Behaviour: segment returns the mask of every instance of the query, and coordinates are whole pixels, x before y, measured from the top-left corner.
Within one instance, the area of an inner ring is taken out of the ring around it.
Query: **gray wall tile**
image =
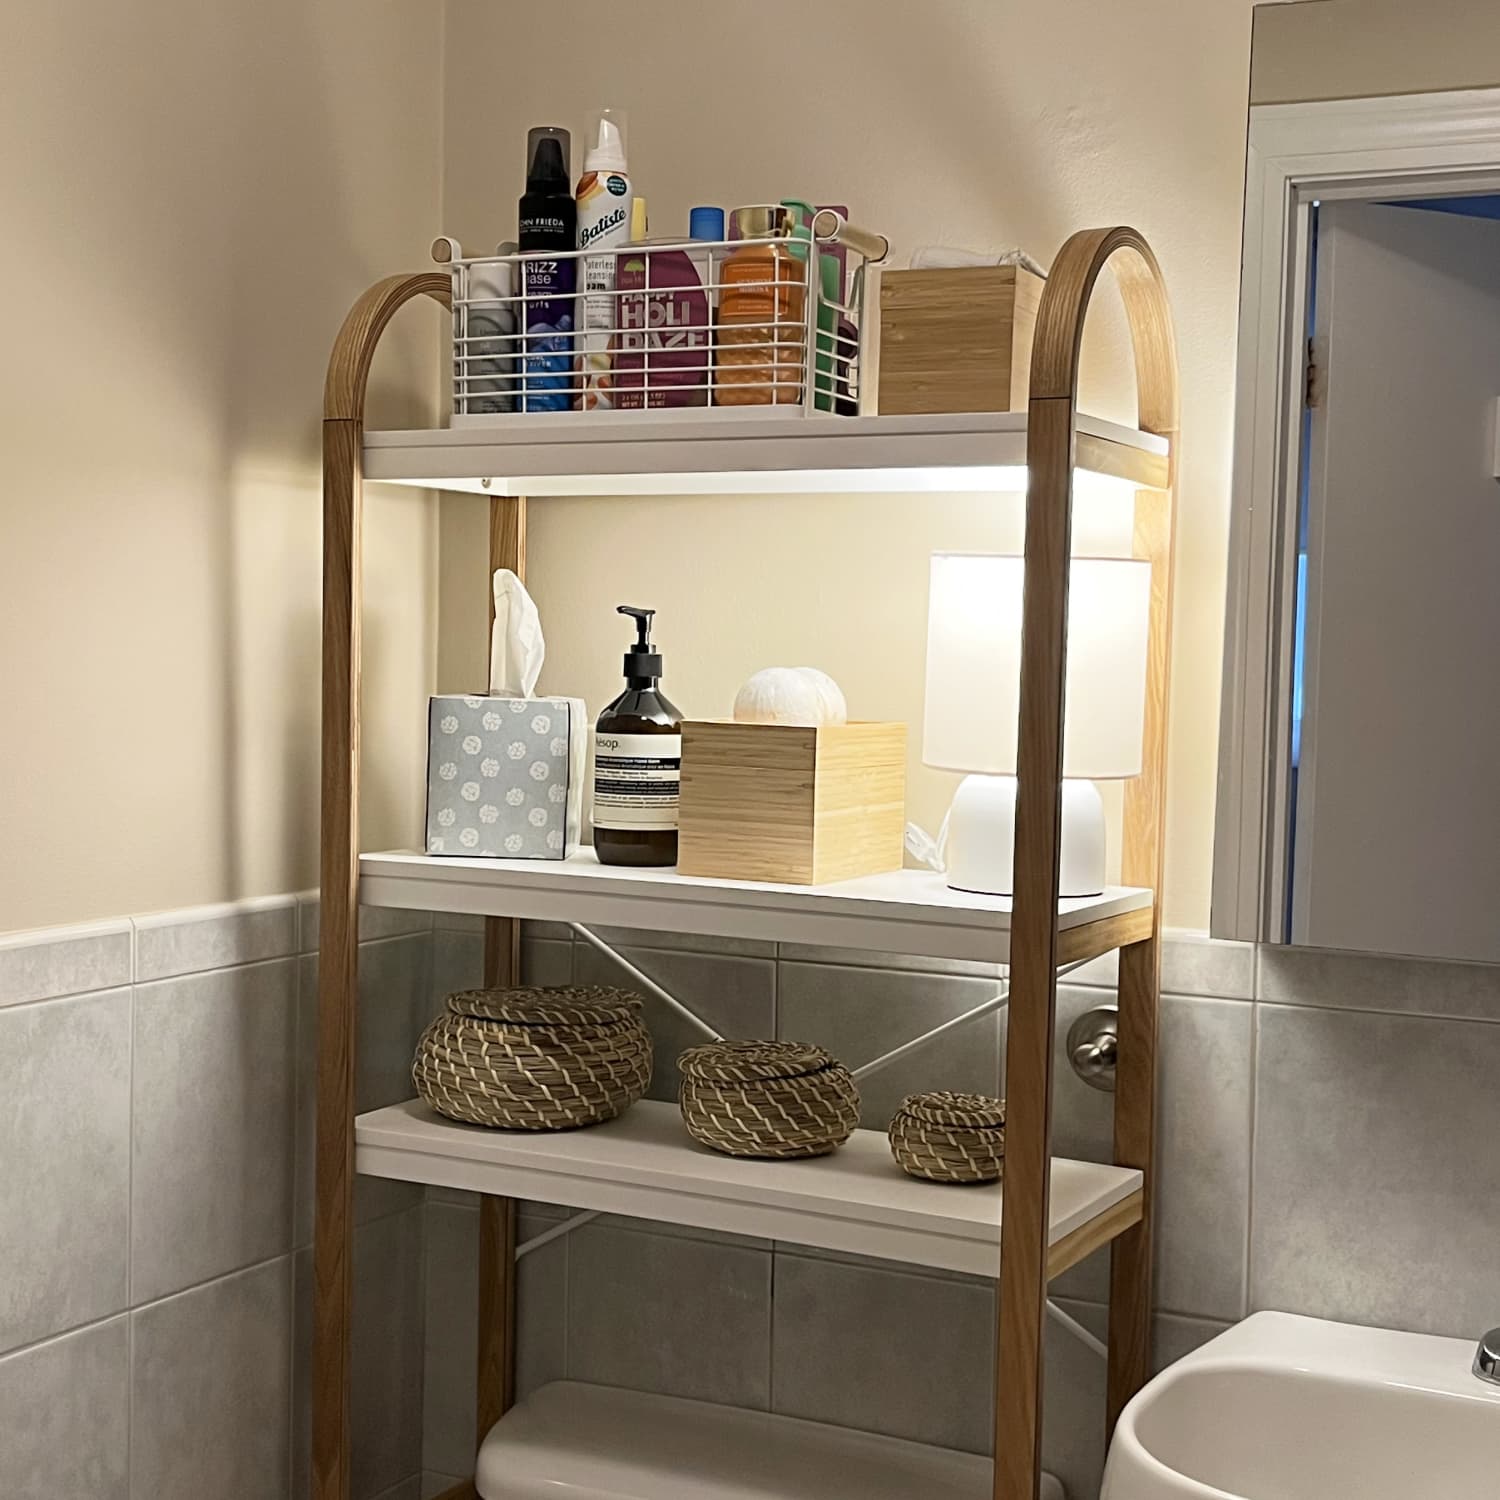
[[[1162,947],[1161,986],[1165,993],[1250,1000],[1254,994],[1256,948],[1253,944],[1210,939],[1205,933],[1170,928],[1165,932]]]
[[[447,995],[452,992],[481,986],[483,982],[483,937],[478,931],[455,931],[439,928],[434,932],[432,947],[432,967],[430,987],[432,1015],[438,1014]]]
[[[431,991],[431,935],[418,935],[360,945],[360,997],[356,1026],[356,1110],[361,1112],[412,1099],[411,1064],[420,1033],[436,1010]],[[315,955],[299,959],[297,1019],[297,1084],[294,1214],[294,1242],[299,1248],[312,1243],[315,1182],[318,961]],[[360,1175],[355,1182],[356,1222],[367,1222],[413,1205],[421,1196],[421,1189],[411,1184]]]
[[[568,1373],[571,1378],[760,1409],[769,1405],[770,1389],[771,1253],[592,1224],[569,1235]]]
[[[434,928],[433,914],[429,912],[362,905],[359,909],[359,939],[363,942],[427,932]],[[299,954],[318,952],[321,925],[319,893],[307,892],[297,896]]]
[[[130,1165],[130,990],[119,990],[100,995],[58,1000],[0,1010],[0,1237],[0,1350],[12,1348],[123,1309],[126,1304]]]
[[[127,1500],[129,1489],[129,1335],[127,1319],[119,1317],[0,1360],[0,1493],[15,1500],[74,1500]]]
[[[618,948],[626,947],[674,952],[691,952],[748,957],[775,958],[777,945],[771,941],[736,937],[667,932],[651,929],[637,929],[607,926],[594,926],[589,929],[607,943]]]
[[[142,916],[134,919],[136,952],[135,978],[138,983],[290,956],[297,951],[297,903],[294,897],[277,897]]]
[[[1270,945],[1259,949],[1258,998],[1269,1001],[1320,1006],[1500,1021],[1500,965],[1474,965]]]
[[[131,1500],[210,1496],[215,1500],[266,1500],[286,1492],[289,1472],[292,1279],[291,1258],[282,1258],[133,1312]]]
[[[1231,1322],[1190,1318],[1169,1314],[1158,1314],[1154,1321],[1153,1334],[1153,1371],[1158,1373],[1232,1327]]]
[[[421,1500],[422,1486],[422,1478],[420,1474],[416,1474],[386,1490],[374,1500]]]
[[[355,1375],[351,1395],[353,1446],[352,1490],[356,1500],[375,1495],[416,1475],[421,1467],[424,1345],[423,1262],[423,1208],[419,1205],[401,1213],[357,1227],[354,1238],[354,1316],[353,1355]]]
[[[1106,1366],[1097,1354],[1048,1317],[1044,1334],[1045,1384],[1043,1412],[1043,1467],[1062,1481],[1070,1500],[1092,1500],[1099,1492],[1106,1452],[1105,1431]],[[1098,1337],[1107,1337],[1107,1308],[1086,1303],[1060,1300],[1061,1307]]]
[[[988,1000],[998,992],[992,980],[890,970],[782,962],[778,975],[778,1025],[781,1038],[819,1044],[853,1070],[921,1033]],[[904,1096],[929,1089],[961,1089],[995,1096],[1001,1088],[1001,1020],[994,1014],[967,1025],[860,1081],[863,1126],[884,1131]]]
[[[521,979],[524,984],[550,986],[568,985],[572,982],[574,945],[569,941],[523,938],[521,953]]]
[[[129,920],[0,936],[0,1007],[21,1003],[126,986],[132,981],[132,929]]]
[[[280,961],[137,986],[135,994],[131,1256],[131,1296],[135,1305],[289,1250],[292,1244],[295,961]]]
[[[424,1469],[444,1473],[471,1473],[476,1444],[475,1422],[477,1345],[478,1209],[432,1201],[426,1206],[425,1337],[422,1462]],[[517,1394],[522,1398],[540,1385],[564,1377],[567,1255],[566,1236],[521,1259],[518,1269]],[[522,1240],[553,1226],[556,1221],[523,1213],[518,1228]]]
[[[995,1329],[993,1289],[988,1286],[776,1252],[772,1392],[774,1409],[781,1413],[976,1452],[987,1452],[992,1442],[993,1408],[990,1395]]]
[[[1069,984],[1116,990],[1118,986],[1118,950],[1113,950],[1066,972],[1066,980]]]
[[[1155,1300],[1163,1309],[1213,1317],[1239,1317],[1242,1311],[1250,1160],[1252,1007],[1232,1001],[1163,997],[1160,1029]],[[1053,1145],[1057,1155],[1103,1163],[1113,1159],[1113,1094],[1090,1089],[1073,1074],[1065,1050],[1067,1029],[1079,1014],[1104,1000],[1098,992],[1069,986],[1059,989],[1055,1077]],[[1109,1254],[1100,1250],[1054,1283],[1060,1295],[1098,1302],[1108,1301]]]
[[[423,1500],[433,1500],[460,1482],[459,1477],[425,1470],[420,1479],[420,1493]]]
[[[1156,1247],[1156,1304],[1162,1310],[1223,1319],[1243,1316],[1251,1146],[1252,1007],[1234,1001],[1164,997],[1161,1010]]]
[[[621,950],[624,956],[725,1036],[732,1038],[764,1038],[774,1036],[776,966],[770,960],[630,948]],[[676,1100],[678,1093],[677,1057],[688,1047],[702,1043],[707,1038],[657,998],[648,994],[644,996],[646,1018],[654,1043],[654,1072],[647,1096],[663,1100]],[[584,943],[577,943],[574,955],[574,972],[577,983],[632,987],[631,977],[612,960]]]
[[[1488,1024],[1260,1005],[1250,1291],[1251,1306],[1464,1337],[1494,1324],[1500,1280],[1500,1240],[1495,1233],[1495,1205],[1500,1202],[1500,1135],[1495,1119],[1496,1079],[1500,1077],[1500,1027]]]
[[[420,1204],[404,1212],[355,1228],[354,1245],[353,1379],[351,1397],[353,1500],[374,1500],[419,1473],[421,1464],[424,1364],[424,1212]],[[305,1500],[310,1491],[312,1287],[312,1257],[304,1250],[295,1259],[295,1338],[293,1388],[293,1496]]]

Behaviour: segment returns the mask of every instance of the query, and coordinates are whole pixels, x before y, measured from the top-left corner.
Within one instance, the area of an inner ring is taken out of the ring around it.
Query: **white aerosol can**
[[[618,111],[604,110],[597,116],[576,193],[578,246],[581,251],[607,250],[611,253],[582,257],[579,276],[581,405],[584,410],[616,407],[613,373],[613,330],[620,326],[616,281],[616,249],[629,241],[633,192],[626,161],[623,118]]]

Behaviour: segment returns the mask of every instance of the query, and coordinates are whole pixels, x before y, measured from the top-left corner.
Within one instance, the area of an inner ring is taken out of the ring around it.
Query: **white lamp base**
[[[1015,813],[1017,782],[1014,776],[969,775],[961,782],[950,808],[946,857],[946,882],[951,889],[974,893],[1009,896],[1014,894]],[[1062,783],[1060,896],[1069,897],[1097,896],[1104,891],[1106,834],[1103,802],[1096,785],[1089,780],[1065,779]]]

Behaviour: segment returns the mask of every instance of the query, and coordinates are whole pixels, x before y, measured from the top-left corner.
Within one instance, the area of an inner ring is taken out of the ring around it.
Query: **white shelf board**
[[[672,869],[602,866],[588,848],[557,861],[446,857],[401,852],[363,854],[360,858],[360,901],[366,905],[803,943],[880,952],[1006,963],[1008,959],[1012,899],[951,891],[935,871],[903,870],[820,886],[731,881],[682,876]],[[1064,899],[1059,904],[1059,928],[1064,931],[1152,906],[1150,890],[1113,886],[1098,897]]]
[[[861,417],[755,415],[730,419],[704,407],[700,413],[614,413],[580,419],[577,413],[506,415],[490,423],[421,431],[375,431],[364,435],[364,479],[491,494],[546,495],[858,491],[927,492],[1024,490],[1027,441],[1025,412]],[[1163,471],[1167,440],[1099,418],[1078,416],[1080,483],[1115,484],[1131,495],[1137,483],[1160,483],[1135,471],[1143,465]]]
[[[725,1231],[981,1275],[998,1274],[1001,1203],[1000,1186],[961,1187],[926,1183],[909,1177],[894,1163],[885,1134],[862,1129],[830,1156],[797,1162],[732,1159],[700,1147],[686,1135],[677,1105],[643,1099],[613,1121],[583,1130],[560,1132],[507,1132],[453,1123],[415,1099],[357,1117],[356,1168],[359,1173]],[[1139,1170],[1055,1158],[1052,1164],[1049,1240],[1051,1246],[1133,1195],[1143,1184]]]

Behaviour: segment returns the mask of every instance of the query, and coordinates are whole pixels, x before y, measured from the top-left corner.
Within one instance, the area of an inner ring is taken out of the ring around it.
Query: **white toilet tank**
[[[992,1477],[990,1461],[978,1456],[776,1415],[574,1382],[553,1382],[517,1404],[488,1435],[479,1454],[475,1485],[481,1500],[991,1500]],[[1062,1488],[1052,1476],[1044,1476],[1042,1500],[1065,1500]]]

